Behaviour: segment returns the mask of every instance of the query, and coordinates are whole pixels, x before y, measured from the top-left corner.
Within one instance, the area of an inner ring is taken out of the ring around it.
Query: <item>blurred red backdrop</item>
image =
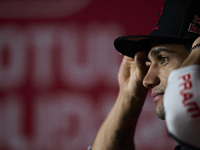
[[[114,48],[113,43],[114,39],[119,36],[132,34],[136,35],[149,34],[155,22],[157,15],[164,0],[126,0],[122,1],[118,0],[55,0],[28,1],[20,0],[14,1],[0,0],[0,150],[7,150],[84,150],[93,143],[94,139],[99,128],[115,101],[118,91],[117,75],[119,67],[121,61],[121,57]],[[141,150],[149,149],[154,150],[164,149],[163,150],[173,149],[175,144],[168,136],[164,121],[159,120],[155,114],[155,105],[152,99],[148,96],[141,116],[138,124],[136,136],[136,149]]]

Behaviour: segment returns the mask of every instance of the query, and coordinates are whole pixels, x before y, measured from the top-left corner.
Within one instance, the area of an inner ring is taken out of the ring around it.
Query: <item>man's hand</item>
[[[198,44],[200,44],[200,37],[198,37],[194,42],[192,46],[193,49],[187,58],[183,63],[181,66],[182,67],[184,67],[192,65],[200,65],[200,47],[198,47],[194,48],[194,47]]]
[[[138,118],[142,108],[148,89],[144,87],[142,83],[143,79],[146,74],[148,70],[148,66],[146,63],[146,56],[145,52],[137,52],[134,59],[126,56],[125,55],[122,61],[118,75],[118,80],[120,88],[119,94],[115,103],[109,114],[99,130],[93,145],[93,150],[118,150],[122,149],[127,150],[134,150],[134,144],[133,139]]]
[[[136,97],[141,96],[141,92],[147,91],[147,89],[143,86],[142,81],[143,83],[143,79],[147,72],[149,67],[149,63],[146,62],[146,56],[145,52],[139,51],[141,52],[137,52],[134,58],[135,59],[125,56],[124,57],[119,70],[118,79],[120,90],[123,94],[127,94],[127,96],[132,96],[136,98]]]

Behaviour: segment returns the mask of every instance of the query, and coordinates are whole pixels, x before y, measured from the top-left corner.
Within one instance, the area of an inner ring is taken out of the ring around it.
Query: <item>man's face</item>
[[[143,80],[143,85],[148,88],[151,88],[152,90],[151,94],[156,104],[156,112],[157,116],[161,119],[165,119],[164,109],[163,104],[163,96],[167,85],[168,79],[168,77],[171,71],[176,69],[180,67],[183,62],[187,57],[187,51],[184,45],[178,44],[168,44],[159,42],[155,43],[155,41],[148,55],[148,57],[151,63],[150,67],[146,75]]]

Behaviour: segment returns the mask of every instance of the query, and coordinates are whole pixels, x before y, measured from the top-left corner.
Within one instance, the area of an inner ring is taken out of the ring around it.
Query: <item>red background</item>
[[[126,0],[122,1],[118,0],[70,0],[61,0],[55,1],[51,0],[33,1],[6,1],[1,0],[0,3],[0,110],[0,150],[7,150],[83,150],[93,143],[94,139],[99,128],[115,101],[118,91],[117,74],[121,60],[121,57],[114,48],[113,43],[114,39],[119,36],[132,34],[136,35],[149,34],[155,22],[157,15],[164,0]],[[142,150],[147,149],[155,150],[160,149],[166,150],[171,149],[176,145],[173,140],[169,138],[165,126],[165,122],[158,119],[155,114],[155,105],[150,96],[148,96],[139,121],[135,137],[136,149]]]

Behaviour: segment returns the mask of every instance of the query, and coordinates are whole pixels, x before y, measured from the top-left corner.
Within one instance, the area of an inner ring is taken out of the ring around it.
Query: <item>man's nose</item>
[[[160,81],[160,79],[158,75],[158,71],[155,69],[151,67],[150,67],[148,71],[143,80],[143,85],[147,88],[152,88],[156,86],[157,85],[159,85]]]

